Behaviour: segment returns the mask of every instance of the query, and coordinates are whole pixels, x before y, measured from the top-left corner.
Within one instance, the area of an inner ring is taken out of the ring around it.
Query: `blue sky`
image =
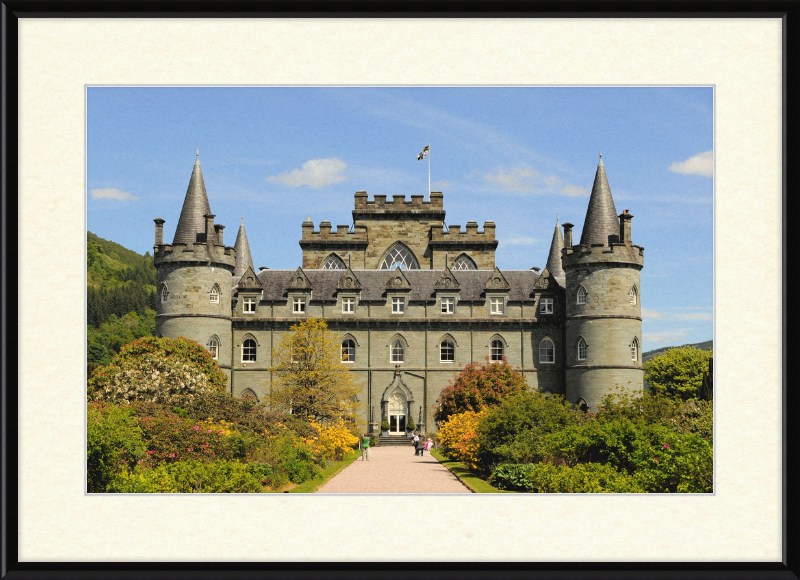
[[[164,239],[171,242],[198,148],[214,222],[226,225],[226,243],[232,246],[242,214],[256,267],[295,268],[301,263],[301,223],[309,216],[314,223],[351,224],[354,191],[366,190],[369,195],[428,194],[428,164],[416,155],[430,142],[432,189],[443,191],[447,225],[494,220],[499,244],[495,260],[500,269],[544,268],[556,219],[575,224],[574,239],[579,241],[600,148],[617,209],[633,213],[633,242],[645,247],[645,266],[642,272],[643,350],[712,339],[713,290],[713,90],[705,87],[599,88],[550,87],[414,88],[284,88],[92,87],[88,89],[87,223],[89,231],[141,253],[153,249],[155,217],[166,219]]]

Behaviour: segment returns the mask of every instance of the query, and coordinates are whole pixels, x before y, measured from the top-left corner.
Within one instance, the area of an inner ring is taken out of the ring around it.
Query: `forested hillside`
[[[652,359],[665,353],[668,349],[675,348],[680,348],[676,346],[669,346],[642,353],[642,362],[644,363]],[[699,343],[683,345],[679,345],[682,347],[685,346],[690,346],[700,350],[713,350],[713,340],[710,340]]]
[[[101,238],[87,231],[87,332],[88,348],[87,361],[89,374],[96,366],[107,365],[123,345],[143,336],[153,335],[155,330],[156,271],[150,252],[140,255],[116,243]]]

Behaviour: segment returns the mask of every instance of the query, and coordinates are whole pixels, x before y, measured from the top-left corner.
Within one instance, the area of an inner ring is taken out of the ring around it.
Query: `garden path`
[[[376,447],[372,448],[370,461],[363,461],[360,457],[318,490],[317,493],[360,493],[367,494],[386,493],[397,494],[420,493],[433,494],[470,493],[471,491],[464,485],[443,465],[434,457],[427,453],[422,457],[415,456],[412,445],[392,447]]]

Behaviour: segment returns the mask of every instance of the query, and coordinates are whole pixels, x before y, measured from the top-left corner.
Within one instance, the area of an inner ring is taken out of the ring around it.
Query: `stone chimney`
[[[630,214],[628,209],[625,209],[622,214],[619,215],[619,241],[622,243],[629,243],[632,241],[631,234],[631,221],[634,216]]]
[[[163,244],[163,225],[166,220],[159,218],[154,219],[155,224],[155,245],[159,246]]]
[[[563,224],[564,234],[564,248],[571,248],[573,244],[572,239],[572,232],[573,224],[567,222]]]

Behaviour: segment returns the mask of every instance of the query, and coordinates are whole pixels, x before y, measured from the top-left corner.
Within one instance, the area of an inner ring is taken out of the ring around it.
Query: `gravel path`
[[[362,461],[360,457],[318,490],[317,493],[429,493],[470,493],[469,489],[465,486],[444,466],[435,458],[427,453],[422,457],[415,456],[413,446],[386,447],[373,447],[370,461]]]

